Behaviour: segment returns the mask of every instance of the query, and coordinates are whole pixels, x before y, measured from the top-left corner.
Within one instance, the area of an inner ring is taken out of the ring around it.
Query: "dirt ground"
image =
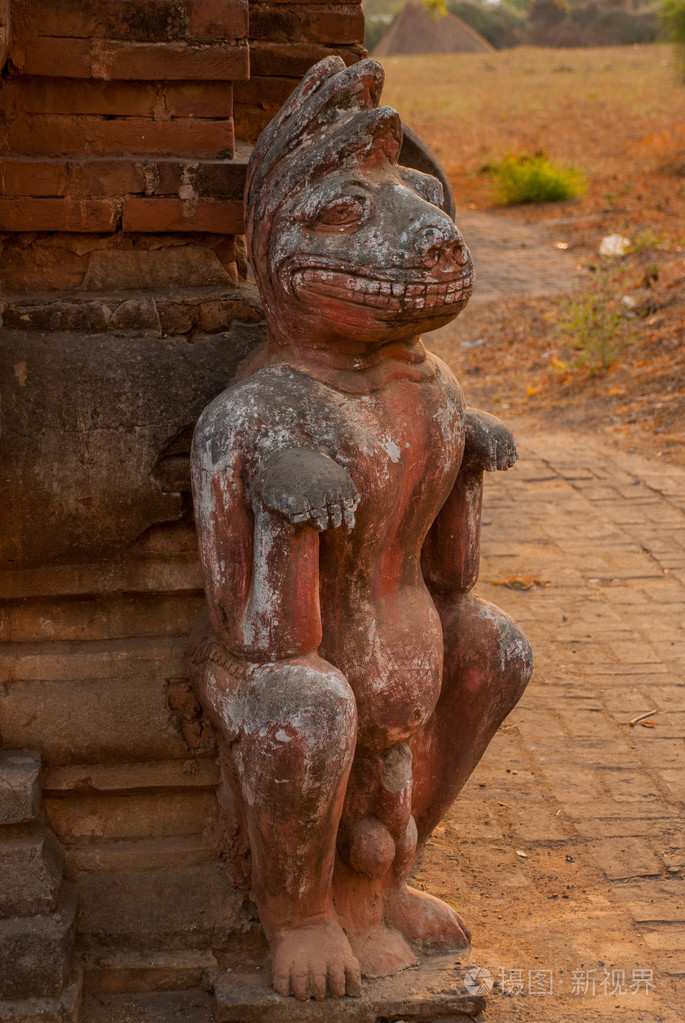
[[[471,305],[455,324],[430,344],[456,368],[472,401],[507,409],[509,416],[534,413],[538,422],[598,432],[627,449],[685,464],[685,88],[678,83],[672,51],[667,45],[571,50],[519,49],[491,54],[391,58],[385,62],[387,81],[384,97],[429,143],[448,171],[455,193],[463,234],[474,252],[479,279]],[[490,165],[507,153],[532,154],[544,151],[555,161],[578,166],[588,179],[588,192],[572,201],[503,208],[497,205]],[[594,292],[619,322],[610,342],[615,349],[608,369],[598,368],[582,347],[577,331],[563,329],[571,314],[570,285],[585,310]],[[603,259],[599,254],[601,239],[615,233],[627,238],[631,246],[624,257]],[[483,212],[490,221],[483,238]],[[563,253],[568,270],[559,269]]]

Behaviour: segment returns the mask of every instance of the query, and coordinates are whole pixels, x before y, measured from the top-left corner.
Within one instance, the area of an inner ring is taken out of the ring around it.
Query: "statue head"
[[[402,141],[401,121],[394,109],[378,106],[384,80],[383,68],[374,60],[364,60],[348,68],[339,57],[328,57],[314,66],[257,141],[248,169],[246,196],[246,232],[249,255],[265,306],[271,339],[297,346],[318,346],[349,341],[376,344],[411,338],[452,321],[468,300],[475,282],[470,254],[451,218],[441,209],[442,187],[436,178],[397,164]]]

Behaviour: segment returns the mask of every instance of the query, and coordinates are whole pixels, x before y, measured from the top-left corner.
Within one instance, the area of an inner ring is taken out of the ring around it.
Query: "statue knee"
[[[238,698],[241,738],[269,746],[277,754],[279,750],[286,755],[289,745],[306,754],[307,765],[314,771],[322,760],[339,757],[342,762],[352,755],[355,746],[357,714],[354,694],[345,677],[331,665],[317,658],[313,663],[289,662],[261,666],[255,670]]]
[[[479,696],[495,702],[499,711],[506,708],[506,714],[518,702],[531,676],[533,665],[531,645],[514,620],[497,606],[470,596],[453,606],[441,611],[445,642],[445,669],[444,694],[456,686],[461,690],[467,690],[472,700]]]

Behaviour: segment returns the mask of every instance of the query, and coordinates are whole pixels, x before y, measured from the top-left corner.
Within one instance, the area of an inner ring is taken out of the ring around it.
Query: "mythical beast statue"
[[[383,976],[416,960],[409,941],[462,948],[470,934],[450,905],[405,884],[418,852],[467,780],[501,721],[517,702],[528,680],[532,664],[529,645],[510,617],[470,593],[478,574],[482,470],[507,469],[517,458],[512,434],[493,416],[466,408],[460,386],[447,366],[425,350],[420,334],[452,321],[470,297],[474,280],[470,254],[452,220],[440,209],[441,187],[435,178],[396,165],[402,136],[398,113],[378,105],[384,77],[380,64],[367,59],[347,69],[337,56],[317,63],[263,133],[249,163],[246,199],[247,241],[267,320],[267,348],[245,376],[209,404],[198,422],[191,455],[194,497],[208,610],[192,638],[191,682],[219,737],[223,782],[220,794],[233,854],[251,887],[272,952],[272,980],[277,992],[302,999],[359,994],[362,976]]]

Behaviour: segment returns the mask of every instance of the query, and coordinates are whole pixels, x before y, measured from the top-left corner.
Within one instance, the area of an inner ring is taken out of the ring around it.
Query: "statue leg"
[[[356,706],[353,693],[343,675],[319,657],[294,658],[278,664],[231,666],[205,661],[205,670],[195,684],[200,700],[221,738],[226,757],[229,751],[239,787],[251,854],[252,889],[272,953],[273,985],[279,993],[301,999],[360,994],[360,969],[333,909],[331,888],[338,826],[356,741]]]
[[[443,627],[445,656],[442,691],[434,713],[429,721],[412,739],[412,816],[416,826],[417,849],[421,848],[432,831],[443,817],[467,781],[501,723],[520,699],[532,673],[532,653],[528,642],[514,621],[498,608],[466,593],[450,604],[438,605]],[[398,872],[397,883],[386,898],[386,920],[407,937],[438,943],[465,944],[469,934],[461,918],[442,901],[406,886],[407,870]],[[460,942],[458,929],[464,936]]]

